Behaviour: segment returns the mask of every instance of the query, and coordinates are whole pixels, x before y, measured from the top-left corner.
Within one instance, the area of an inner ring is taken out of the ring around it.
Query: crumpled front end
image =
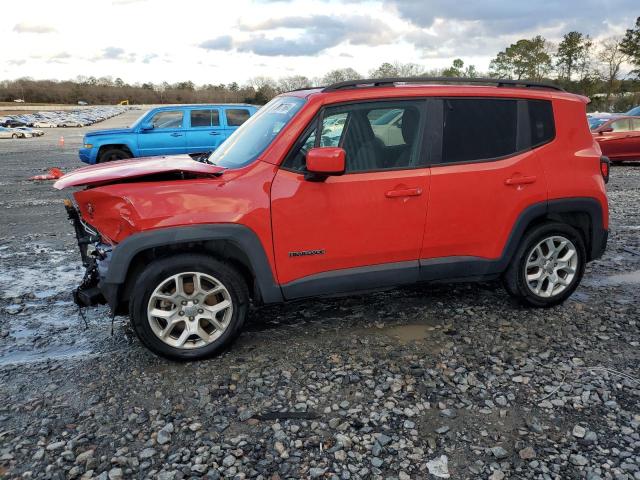
[[[74,229],[83,265],[86,270],[81,284],[73,290],[73,298],[75,303],[81,307],[109,303],[110,298],[109,290],[104,288],[103,284],[107,272],[113,246],[104,242],[99,232],[83,221],[79,210],[74,206],[72,201],[67,199],[64,204],[70,221]]]

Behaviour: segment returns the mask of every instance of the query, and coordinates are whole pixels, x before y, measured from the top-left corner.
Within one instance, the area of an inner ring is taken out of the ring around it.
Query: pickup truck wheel
[[[110,148],[103,151],[100,155],[99,159],[99,163],[101,163],[119,160],[131,158],[131,155],[127,151],[117,148]]]
[[[535,227],[525,235],[509,267],[503,277],[506,290],[525,305],[537,307],[549,307],[560,304],[572,294],[579,284],[584,272],[586,256],[586,251],[582,237],[573,227],[559,223],[546,223]]]
[[[130,302],[130,317],[135,331],[141,342],[156,354],[176,360],[192,360],[210,357],[232,343],[240,332],[248,312],[249,300],[248,288],[241,274],[231,266],[206,255],[192,254],[183,254],[156,260],[141,273],[136,282]]]

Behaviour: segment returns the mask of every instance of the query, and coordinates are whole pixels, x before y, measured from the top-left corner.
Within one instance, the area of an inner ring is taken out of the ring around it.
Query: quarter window
[[[183,111],[163,111],[155,114],[152,118],[150,123],[153,125],[154,129],[182,128],[183,120]]]
[[[219,114],[218,110],[191,110],[190,115],[191,127],[215,127],[220,125],[219,120]]]
[[[226,109],[227,126],[233,127],[242,125],[245,121],[249,119],[250,115],[248,109]]]
[[[530,132],[531,147],[535,147],[551,141],[555,136],[555,127],[552,106],[550,101],[540,100],[526,100],[529,112]]]

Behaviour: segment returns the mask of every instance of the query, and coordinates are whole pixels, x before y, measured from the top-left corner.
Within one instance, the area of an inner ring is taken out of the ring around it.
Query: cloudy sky
[[[236,81],[243,83],[253,76],[267,75],[275,78],[297,74],[315,77],[335,68],[352,67],[364,74],[384,61],[414,62],[429,68],[446,67],[456,56],[484,71],[493,56],[512,42],[540,34],[556,43],[566,31],[579,30],[597,39],[624,33],[640,14],[640,0],[378,0],[374,1],[290,0],[273,1],[263,0],[90,0],[30,0],[24,4],[20,2],[0,16],[3,46],[0,50],[0,80],[27,76],[35,78],[71,79],[79,75],[120,77],[128,82],[193,81],[198,84]]]

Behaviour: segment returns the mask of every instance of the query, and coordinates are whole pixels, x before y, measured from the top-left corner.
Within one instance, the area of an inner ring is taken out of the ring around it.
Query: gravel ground
[[[609,190],[612,213],[610,243],[605,258],[589,265],[583,284],[565,305],[548,310],[526,310],[514,304],[497,283],[418,286],[364,296],[303,302],[254,310],[247,328],[233,348],[216,359],[187,364],[172,363],[152,355],[138,343],[125,319],[117,318],[113,328],[106,307],[87,309],[87,327],[71,302],[70,290],[82,276],[79,257],[61,202],[63,195],[46,182],[30,182],[25,179],[54,165],[67,170],[81,165],[75,156],[84,129],[52,129],[42,138],[0,142],[0,157],[4,170],[0,188],[0,478],[119,478],[398,479],[456,478],[640,479],[640,187],[640,165],[614,168]],[[127,125],[141,112],[130,112],[96,127]],[[65,149],[56,147],[60,134],[65,136]]]

